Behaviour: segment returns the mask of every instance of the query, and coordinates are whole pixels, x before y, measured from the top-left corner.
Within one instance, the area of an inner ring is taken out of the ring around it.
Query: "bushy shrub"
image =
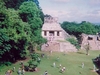
[[[0,72],[4,66],[11,66],[13,64],[10,62],[0,62]]]
[[[68,38],[67,41],[68,41],[72,44],[78,49],[80,48],[80,46],[77,39],[73,38]]]
[[[11,66],[13,64],[10,62],[5,62],[4,64],[7,66]]]

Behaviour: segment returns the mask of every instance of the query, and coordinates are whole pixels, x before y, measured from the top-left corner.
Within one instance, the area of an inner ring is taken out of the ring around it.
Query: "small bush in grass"
[[[5,62],[4,64],[7,66],[11,66],[13,64],[10,62]]]
[[[77,39],[73,38],[68,38],[67,41],[68,41],[72,44],[78,49],[80,48],[80,46]]]
[[[7,66],[11,66],[13,64],[10,62],[0,62],[0,67]]]
[[[29,66],[28,64],[28,67],[31,68],[32,71],[36,71],[37,66],[39,65],[41,61],[39,57],[39,54],[38,53],[34,53],[30,55],[31,58],[28,62]],[[27,67],[26,66],[26,68],[27,68]]]

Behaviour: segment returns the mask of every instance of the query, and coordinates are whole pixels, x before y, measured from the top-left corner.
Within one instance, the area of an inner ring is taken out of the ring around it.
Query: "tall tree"
[[[5,8],[4,3],[2,2],[3,4],[0,5],[0,7],[2,7],[0,10],[0,17],[1,15],[0,19],[2,19],[0,22],[0,37],[1,35],[0,40],[0,60],[1,62],[6,61],[16,61],[18,59],[25,57],[26,53],[26,45],[27,43],[30,39],[30,28],[28,24],[22,21],[18,14],[18,11],[17,11],[13,9],[6,9],[6,6]]]
[[[42,19],[41,21],[40,14],[40,10],[34,2],[28,1],[24,3],[21,2],[24,2],[26,0],[17,0],[15,4],[14,1],[16,0],[0,0],[0,37],[1,35],[0,40],[0,63],[3,62],[8,61],[6,62],[12,61],[12,62],[22,58],[25,58],[26,54],[26,51],[28,47],[29,43],[32,43],[32,47],[33,45],[34,44],[41,44],[44,40],[41,35]],[[14,10],[17,9],[18,9],[19,5],[20,7],[20,9],[18,10]],[[20,6],[21,3],[23,4]],[[18,1],[18,5],[17,3]],[[14,9],[12,9],[13,7]],[[24,5],[25,4],[27,5]]]
[[[31,30],[31,35],[32,39],[31,37],[31,43],[34,44],[39,44],[43,42],[44,40],[41,35],[42,19],[41,21],[40,15],[40,11],[37,7],[35,3],[31,1],[26,1],[28,2],[25,2],[21,5],[19,9],[20,15],[22,19],[24,22],[28,22],[30,26]]]
[[[66,22],[66,21],[61,24],[61,25],[64,30],[65,28],[65,32],[66,31],[70,34],[72,34],[76,36],[82,34],[80,33],[92,34],[96,34],[97,32],[97,30],[93,24],[89,22],[83,21],[80,23],[70,22]]]
[[[26,0],[29,1],[33,1],[37,6],[40,11],[40,17],[43,22],[44,22],[44,14],[39,4],[39,1],[37,0]]]
[[[26,0],[4,0],[5,4],[7,8],[11,8],[18,9],[19,7],[23,2],[28,1]]]
[[[79,24],[75,22],[70,22],[64,21],[61,25],[64,30],[68,33],[76,36],[79,36],[80,32],[78,31],[79,27]]]
[[[93,24],[89,22],[84,21],[80,23],[80,28],[79,26],[80,30],[78,30],[82,33],[91,34],[96,34],[97,32],[94,25]]]

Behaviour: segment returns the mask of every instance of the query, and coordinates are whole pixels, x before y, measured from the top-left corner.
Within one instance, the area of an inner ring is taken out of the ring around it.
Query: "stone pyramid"
[[[64,41],[71,36],[63,30],[60,25],[57,21],[57,18],[50,17],[46,17],[44,21],[44,23],[42,29],[42,36],[48,40],[49,41],[45,44],[43,44],[41,50],[44,51],[48,51],[52,50],[53,51],[68,52],[75,52],[78,50],[74,47],[76,46],[74,46],[67,41],[68,42]],[[62,41],[64,42],[61,42]]]

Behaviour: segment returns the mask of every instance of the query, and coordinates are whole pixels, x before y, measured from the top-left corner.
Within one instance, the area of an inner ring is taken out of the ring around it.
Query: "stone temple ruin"
[[[84,46],[88,44],[89,44],[90,50],[100,50],[100,33],[96,34],[98,35],[90,35],[82,34],[81,37],[81,49],[85,50],[84,49]]]
[[[64,41],[69,37],[71,36],[63,30],[60,25],[57,21],[58,21],[58,18],[50,17],[45,17],[44,22],[42,29],[42,37],[46,38],[48,42],[45,44],[43,44],[41,50],[44,51],[51,51],[52,49],[52,51],[67,52],[76,52],[77,51],[76,47],[69,42],[68,41]]]

